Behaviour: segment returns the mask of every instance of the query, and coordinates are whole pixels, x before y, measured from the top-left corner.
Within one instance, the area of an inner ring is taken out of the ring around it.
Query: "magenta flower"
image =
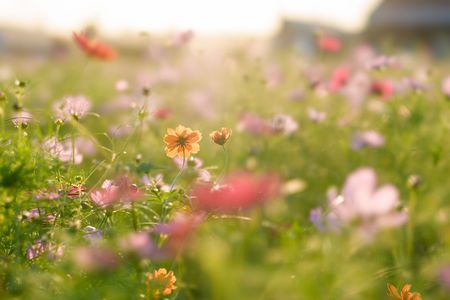
[[[345,66],[341,66],[336,69],[333,73],[329,84],[331,92],[336,92],[342,89],[348,82],[351,75],[351,70],[350,68]]]
[[[114,181],[109,180],[105,180],[102,185],[101,189],[97,189],[91,192],[90,196],[93,202],[100,207],[107,207],[119,202],[126,203],[138,200],[141,196],[141,192],[135,184],[132,184],[126,176],[122,176]]]
[[[90,246],[80,247],[75,250],[73,257],[75,264],[80,268],[86,271],[111,270],[116,268],[119,263],[119,259],[118,255],[114,253],[111,249],[105,247],[95,246]]]

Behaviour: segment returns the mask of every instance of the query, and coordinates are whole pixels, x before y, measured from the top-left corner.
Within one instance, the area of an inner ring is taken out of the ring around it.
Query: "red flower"
[[[378,80],[376,80],[372,82],[371,86],[371,90],[374,94],[382,96],[385,99],[389,99],[394,93],[394,89],[393,84],[388,81]]]
[[[194,186],[192,193],[194,205],[198,210],[222,212],[226,213],[236,211],[240,209],[246,209],[264,202],[274,197],[279,193],[280,187],[280,182],[278,177],[273,175],[264,175],[260,176],[247,173],[237,173],[226,178],[223,185],[219,186],[203,185]]]
[[[73,35],[74,40],[83,51],[89,56],[105,60],[111,60],[115,59],[117,55],[114,49],[107,45],[98,41],[89,39],[85,34],[78,34],[74,32]]]
[[[340,40],[336,38],[324,35],[318,38],[318,45],[320,49],[326,52],[334,53],[340,51],[342,47],[342,44]]]

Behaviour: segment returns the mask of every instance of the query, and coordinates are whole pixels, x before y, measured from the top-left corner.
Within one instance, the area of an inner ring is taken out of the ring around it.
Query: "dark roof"
[[[384,0],[378,7],[371,16],[369,20],[369,27],[376,28],[421,28],[421,29],[442,27],[450,29],[450,0]]]

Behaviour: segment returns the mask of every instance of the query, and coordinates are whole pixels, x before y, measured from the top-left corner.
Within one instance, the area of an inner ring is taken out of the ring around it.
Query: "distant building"
[[[423,42],[431,46],[431,48],[441,54],[450,53],[450,0],[384,0],[380,4],[373,12],[370,16],[366,30],[367,35],[370,41],[380,42],[385,41],[389,41],[398,45],[411,46],[418,42]]]

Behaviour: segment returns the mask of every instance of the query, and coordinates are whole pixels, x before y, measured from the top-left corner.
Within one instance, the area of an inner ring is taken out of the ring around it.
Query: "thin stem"
[[[185,168],[186,160],[185,152],[183,149],[183,159],[181,168],[177,175],[175,177],[171,184],[169,192],[171,192],[173,189],[177,181],[183,172]]]
[[[216,183],[220,182],[223,177],[228,169],[229,161],[229,157],[228,152],[225,147],[225,145],[222,145],[222,149],[224,153],[224,164],[222,170],[218,176],[216,180]]]
[[[414,218],[416,202],[416,191],[412,189],[410,192],[408,204],[408,216],[407,237],[407,253],[409,260],[410,261],[411,261],[414,254]]]

